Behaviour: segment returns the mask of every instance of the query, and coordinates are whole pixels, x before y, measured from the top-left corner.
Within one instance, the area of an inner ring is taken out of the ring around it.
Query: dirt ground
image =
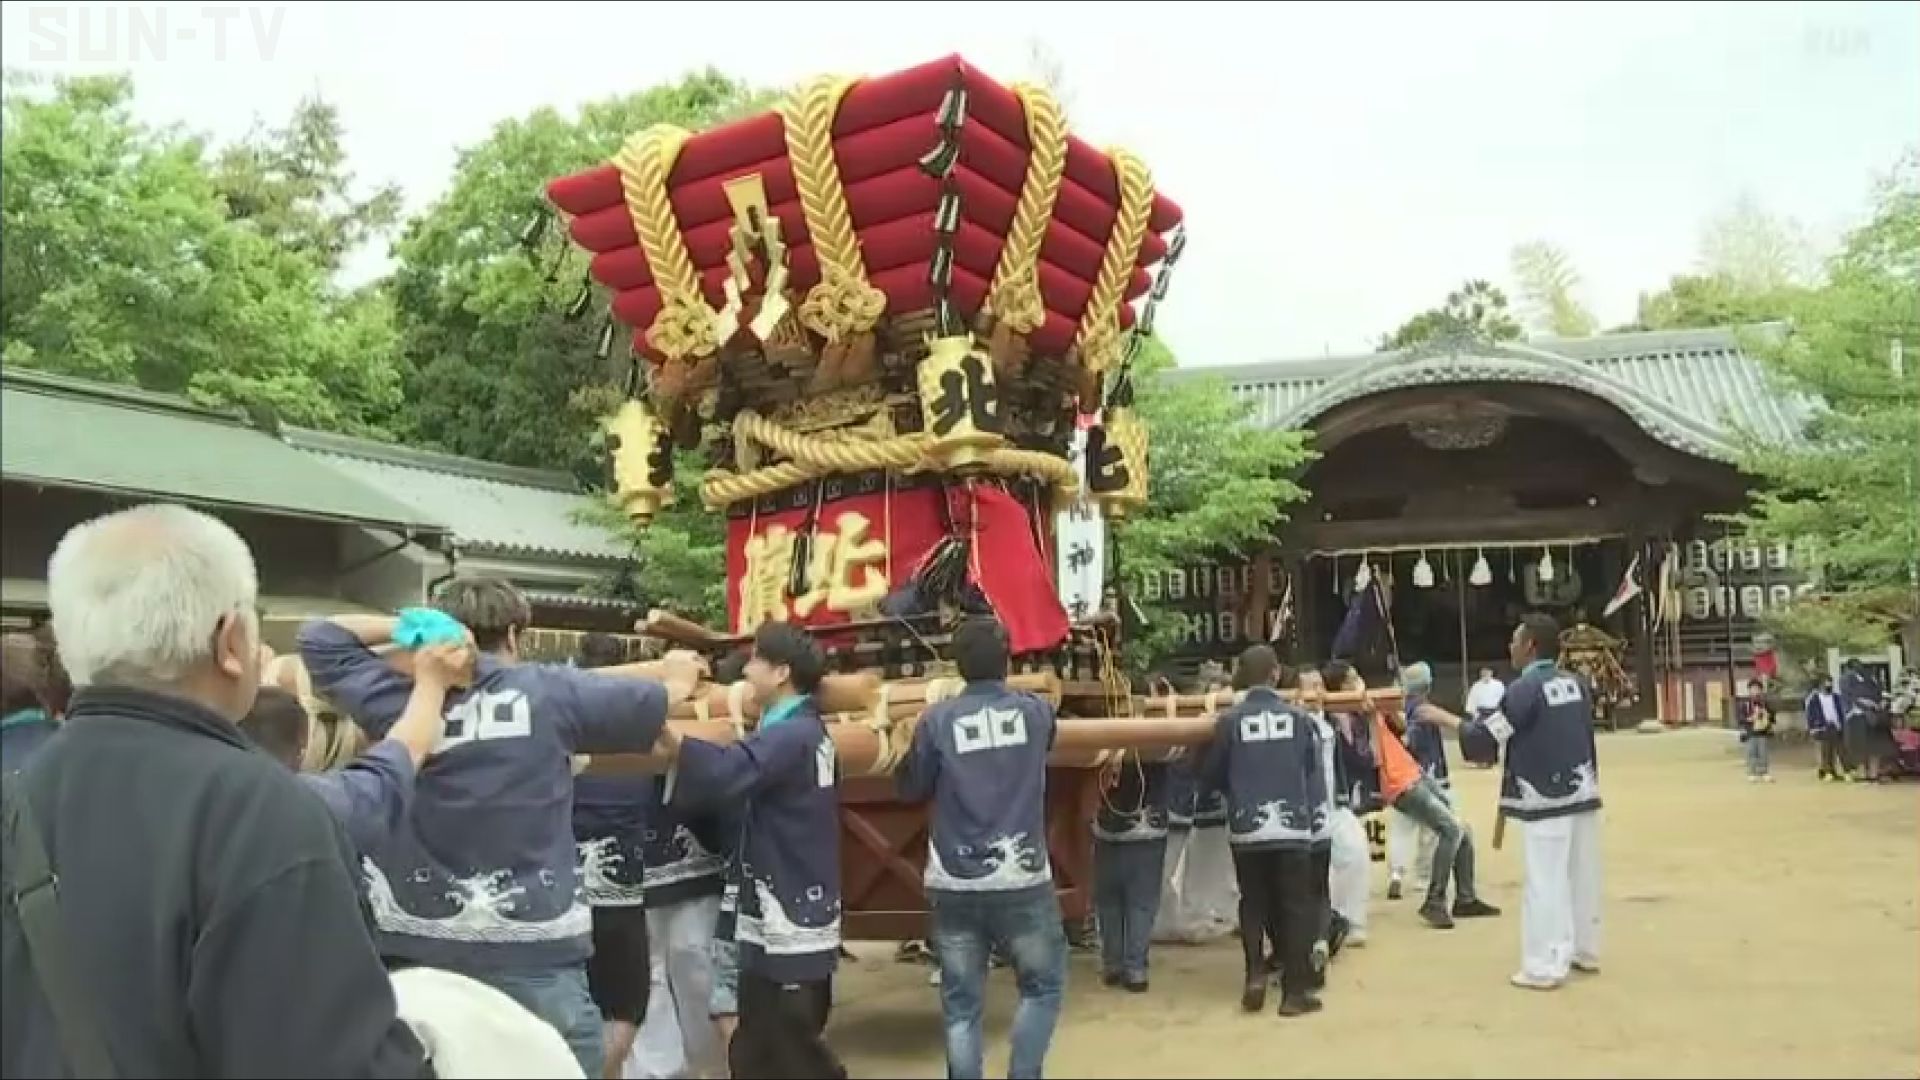
[[[1490,850],[1496,776],[1470,769],[1455,780],[1479,838],[1482,893],[1508,914],[1441,933],[1417,925],[1412,900],[1384,901],[1384,865],[1376,864],[1371,943],[1339,957],[1330,973],[1324,1013],[1298,1021],[1239,1012],[1240,957],[1236,945],[1154,946],[1151,993],[1139,997],[1100,988],[1091,957],[1072,958],[1066,1007],[1047,1063],[1052,1077],[1503,1076],[1917,1077],[1920,1062],[1920,785],[1852,786],[1816,784],[1807,748],[1780,748],[1773,785],[1749,785],[1731,734],[1691,730],[1650,736],[1622,733],[1602,737],[1605,879],[1604,972],[1547,995],[1516,990],[1505,981],[1518,964],[1520,844],[1512,828],[1503,852]],[[921,967],[894,963],[884,943],[854,945],[863,960],[843,966],[830,1038],[857,1077],[944,1076],[937,994]],[[1007,1026],[1015,993],[1009,971],[990,982],[988,1075],[1004,1075]]]

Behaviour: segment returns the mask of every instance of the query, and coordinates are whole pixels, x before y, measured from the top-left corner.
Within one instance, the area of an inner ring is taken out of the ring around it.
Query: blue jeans
[[[545,969],[476,970],[459,972],[502,992],[559,1032],[575,1055],[587,1077],[594,1078],[603,1075],[605,1050],[601,1015],[589,992],[585,966],[581,965]]]
[[[1039,1078],[1062,1005],[1066,973],[1066,944],[1057,897],[1050,883],[1023,890],[975,893],[928,890],[932,919],[932,945],[940,966],[948,1076],[958,1080],[984,1077],[982,1018],[990,948],[998,946],[1010,955],[1020,996],[1012,1023],[1009,1078]]]
[[[1427,899],[1429,905],[1445,905],[1449,877],[1454,881],[1456,903],[1468,903],[1478,898],[1475,888],[1475,855],[1472,837],[1456,813],[1448,796],[1431,777],[1424,777],[1394,802],[1393,808],[1437,835]]]
[[[1157,914],[1166,839],[1115,841],[1095,840],[1095,905],[1100,931],[1103,976],[1117,976],[1133,984],[1146,980],[1152,927]]]

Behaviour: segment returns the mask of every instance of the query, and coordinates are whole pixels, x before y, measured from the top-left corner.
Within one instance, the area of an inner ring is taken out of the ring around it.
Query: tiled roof
[[[190,503],[324,521],[363,523],[420,534],[444,534],[436,516],[320,463],[232,414],[199,407],[176,397],[6,367],[0,374],[0,470],[9,481],[133,496],[158,496]]]
[[[1403,351],[1273,362],[1234,367],[1182,369],[1179,378],[1222,377],[1237,395],[1252,401],[1261,423],[1288,428],[1305,426],[1339,405],[1373,394],[1412,386],[1492,382],[1526,382],[1568,386],[1614,402],[1655,438],[1682,451],[1723,461],[1733,460],[1741,433],[1779,444],[1797,439],[1810,406],[1773,386],[1760,363],[1741,348],[1741,333],[1776,336],[1786,332],[1780,323],[1742,330],[1718,329],[1624,333],[1581,338],[1542,338],[1523,344],[1447,343]]]
[[[566,474],[501,465],[298,428],[286,428],[285,439],[309,456],[447,525],[463,549],[477,553],[615,562],[630,555],[630,544],[609,530],[576,521],[576,515],[590,504]]]

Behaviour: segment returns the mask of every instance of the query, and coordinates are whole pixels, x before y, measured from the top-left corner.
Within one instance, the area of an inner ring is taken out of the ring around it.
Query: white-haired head
[[[1402,687],[1407,693],[1424,694],[1432,690],[1433,676],[1430,665],[1425,662],[1417,662],[1403,669],[1401,677]]]
[[[48,591],[56,639],[74,686],[127,685],[167,689],[196,700],[237,721],[250,707],[259,679],[256,566],[247,545],[226,523],[174,504],[150,504],[114,513],[75,526],[63,537],[49,564]]]

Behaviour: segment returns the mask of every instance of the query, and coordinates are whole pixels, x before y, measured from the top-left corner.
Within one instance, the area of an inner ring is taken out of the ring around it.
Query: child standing
[[[1773,711],[1766,699],[1763,685],[1757,678],[1747,682],[1747,693],[1742,702],[1740,725],[1741,739],[1745,746],[1748,781],[1756,783],[1773,781],[1770,771],[1770,746],[1774,723]]]

